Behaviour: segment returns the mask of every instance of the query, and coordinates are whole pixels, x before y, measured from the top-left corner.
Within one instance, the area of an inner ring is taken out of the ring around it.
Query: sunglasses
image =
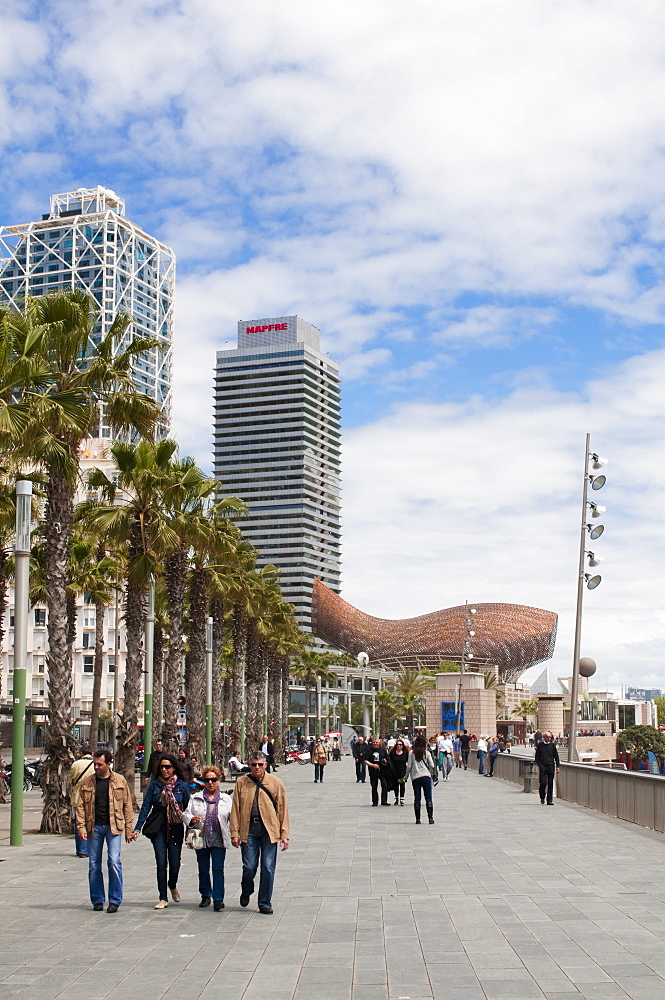
[[[204,778],[203,781],[205,783],[214,783],[218,781],[219,780],[216,776],[212,778]]]
[[[160,765],[160,769],[173,769],[173,765],[162,765],[164,764]]]
[[[252,762],[251,764],[250,762],[250,767],[266,767],[265,762]]]

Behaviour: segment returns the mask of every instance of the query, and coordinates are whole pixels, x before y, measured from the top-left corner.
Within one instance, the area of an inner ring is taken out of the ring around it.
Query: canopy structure
[[[372,663],[394,671],[402,667],[435,668],[442,659],[461,663],[467,636],[469,607],[459,606],[404,620],[386,620],[373,617],[357,609],[316,579],[313,584],[312,601],[312,629],[315,635],[333,647],[355,656],[361,652],[367,653]],[[514,681],[528,668],[552,657],[556,640],[557,614],[546,610],[513,604],[487,603],[474,605],[472,655],[464,660],[467,669],[497,665],[501,682]]]

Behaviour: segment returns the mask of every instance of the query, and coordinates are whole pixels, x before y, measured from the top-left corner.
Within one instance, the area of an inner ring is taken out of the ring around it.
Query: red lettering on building
[[[245,328],[245,333],[259,333],[269,331],[285,331],[289,328],[287,323],[279,323],[277,324],[273,324],[258,326],[249,326]]]

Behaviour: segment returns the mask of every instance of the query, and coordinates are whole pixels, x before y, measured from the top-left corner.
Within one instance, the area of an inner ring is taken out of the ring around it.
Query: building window
[[[83,615],[83,628],[95,628],[95,623],[96,617],[94,608],[84,608]]]
[[[622,730],[627,728],[636,724],[635,715],[635,705],[618,705],[619,719],[619,729]]]
[[[43,657],[33,657],[33,674],[44,675],[45,671],[45,661]]]
[[[94,648],[94,633],[88,632],[84,632],[82,638],[82,644],[83,648]]]
[[[115,658],[114,656],[109,656],[108,661],[108,671],[110,674],[114,674],[116,669]]]
[[[34,608],[34,623],[35,627],[45,627],[46,623],[46,609]]]
[[[83,673],[93,673],[94,657],[90,655],[83,656]]]

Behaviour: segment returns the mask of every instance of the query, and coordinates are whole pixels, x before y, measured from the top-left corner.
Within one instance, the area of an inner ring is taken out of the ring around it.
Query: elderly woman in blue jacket
[[[182,776],[177,758],[165,752],[159,760],[158,776],[148,786],[135,828],[139,833],[147,820],[150,831],[147,835],[152,841],[156,863],[159,900],[154,909],[162,910],[168,907],[168,888],[175,903],[181,901],[177,887],[184,835],[183,814],[190,800],[190,791]]]
[[[220,791],[221,772],[215,765],[207,765],[202,768],[203,790],[192,795],[184,816],[185,825],[191,829],[199,829],[203,835],[201,845],[196,851],[199,876],[199,889],[201,896],[200,909],[209,906],[212,898],[214,910],[218,911],[224,909],[224,870],[226,851],[231,845],[229,829],[229,820],[231,809],[231,798],[229,794]],[[210,871],[212,866],[212,884]]]

